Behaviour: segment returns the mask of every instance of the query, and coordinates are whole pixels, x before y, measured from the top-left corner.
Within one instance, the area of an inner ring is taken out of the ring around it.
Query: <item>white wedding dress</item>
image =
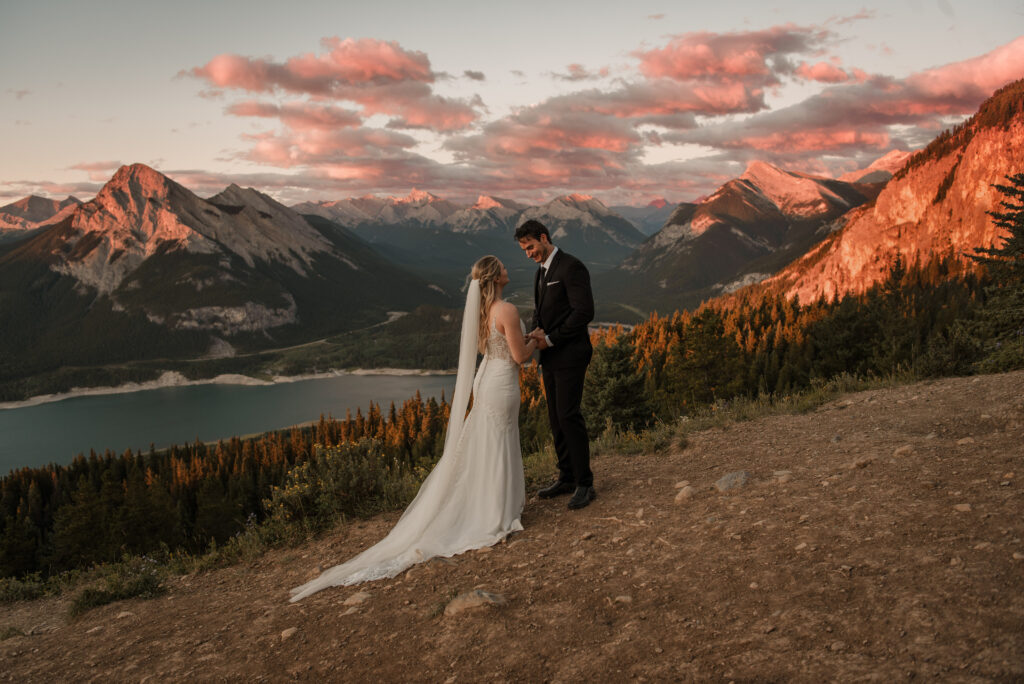
[[[448,557],[497,543],[513,532],[523,530],[520,519],[525,500],[525,486],[518,427],[518,414],[520,403],[519,366],[512,358],[506,338],[494,328],[492,323],[483,358],[473,380],[473,406],[463,425],[457,416],[460,390],[457,383],[444,453],[396,525],[383,540],[345,563],[329,569],[310,582],[292,590],[292,603],[330,586],[350,585],[373,580],[393,577],[413,565],[437,556]],[[475,343],[471,351],[475,360]]]

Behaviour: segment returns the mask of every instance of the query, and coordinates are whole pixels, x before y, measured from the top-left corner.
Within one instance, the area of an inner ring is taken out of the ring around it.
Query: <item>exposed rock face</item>
[[[52,222],[62,219],[81,203],[77,198],[70,196],[61,201],[47,199],[31,195],[18,201],[0,208],[0,232],[7,231],[20,231],[31,230]]]
[[[641,245],[613,271],[597,278],[597,299],[650,309],[669,310],[697,305],[702,300],[763,279],[824,238],[831,229],[831,223],[851,209],[873,199],[882,186],[850,183],[786,171],[762,162],[752,162],[742,177],[729,181],[710,196],[696,204],[679,204],[662,229]],[[605,315],[621,318],[623,313],[606,304]]]
[[[1000,95],[983,104],[978,116],[960,132],[961,144],[953,145],[942,154],[927,155],[927,160],[913,165],[886,186],[873,205],[857,209],[844,218],[844,227],[772,279],[769,285],[781,288],[788,297],[798,296],[802,302],[863,291],[886,276],[897,254],[906,264],[946,255],[963,260],[974,248],[990,246],[998,239],[999,232],[987,212],[999,209],[1001,194],[992,184],[1005,181],[1005,176],[1024,170],[1024,118],[1020,111],[1000,125],[982,125],[983,115]],[[1024,91],[1024,82],[1018,82],[1016,98]]]
[[[160,252],[179,250],[194,254],[238,255],[251,267],[258,260],[284,263],[302,275],[315,253],[329,251],[332,245],[298,215],[254,190],[245,190],[233,185],[207,202],[160,173],[142,164],[120,168],[92,201],[84,204],[74,212],[64,242],[55,246],[53,270],[72,277],[104,294],[111,293],[147,259]]]
[[[194,346],[202,345],[200,332],[228,336],[290,327],[288,335],[321,334],[344,329],[349,321],[383,318],[388,310],[404,310],[423,303],[440,303],[448,300],[421,279],[389,263],[350,231],[314,218],[308,220],[264,194],[233,185],[206,201],[147,165],[137,164],[120,168],[91,202],[67,207],[71,214],[28,237],[0,256],[0,289],[10,292],[20,307],[34,306],[33,283],[50,283],[45,290],[54,300],[42,307],[44,314],[32,320],[35,335],[49,336],[54,327],[105,309],[116,315],[102,324],[103,331],[113,336],[128,334],[117,325],[135,317],[134,335],[145,322],[178,332]]]

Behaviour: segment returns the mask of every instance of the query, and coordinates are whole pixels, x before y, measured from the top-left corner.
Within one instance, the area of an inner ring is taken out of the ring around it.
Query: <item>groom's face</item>
[[[541,235],[539,239],[531,237],[527,237],[518,241],[520,246],[529,258],[539,264],[541,264],[546,260],[552,249],[552,246],[546,235]]]

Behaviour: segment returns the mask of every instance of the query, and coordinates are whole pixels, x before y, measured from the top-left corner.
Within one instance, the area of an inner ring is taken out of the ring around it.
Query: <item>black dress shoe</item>
[[[536,494],[541,498],[551,498],[566,494],[573,493],[576,489],[573,483],[562,481],[557,481],[552,484],[539,490]]]
[[[568,509],[579,509],[585,507],[596,498],[596,492],[593,486],[581,487],[576,488],[573,497],[568,501]]]

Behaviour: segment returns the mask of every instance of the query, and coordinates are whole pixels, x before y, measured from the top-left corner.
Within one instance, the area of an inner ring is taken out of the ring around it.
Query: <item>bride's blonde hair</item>
[[[481,353],[485,352],[487,340],[489,336],[489,328],[488,324],[491,307],[497,298],[499,291],[498,281],[501,276],[503,265],[498,258],[492,255],[481,257],[473,266],[470,278],[479,280],[481,295],[480,316],[478,338],[478,348]]]

